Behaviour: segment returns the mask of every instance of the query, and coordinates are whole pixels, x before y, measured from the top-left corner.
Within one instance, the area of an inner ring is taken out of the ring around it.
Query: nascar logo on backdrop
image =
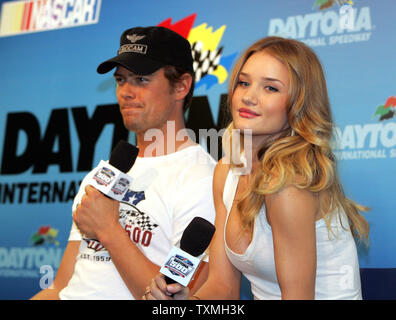
[[[391,119],[395,116],[396,110],[396,98],[395,96],[391,96],[386,100],[385,104],[382,104],[378,106],[374,115],[375,116],[380,116],[379,121],[383,121],[387,119]]]
[[[33,233],[30,239],[31,246],[20,247],[16,246],[10,247],[0,247],[0,277],[8,277],[35,278],[42,274],[50,271],[45,268],[55,269],[59,267],[62,257],[63,249],[59,247],[58,234],[59,230],[47,225],[45,226],[40,226],[37,232]]]
[[[2,4],[0,23],[0,36],[8,36],[34,32],[48,31],[50,30],[80,26],[97,23],[99,19],[99,15],[101,4],[101,0],[33,0],[29,1],[18,1],[6,2]]]
[[[353,1],[347,0],[315,0],[312,10],[318,8],[319,12],[309,13],[301,15],[290,16],[286,18],[274,18],[269,21],[269,27],[268,34],[297,39],[312,47],[363,42],[369,41],[374,28],[372,24],[371,17],[370,7],[366,7],[356,8]]]
[[[182,19],[177,22],[173,23],[171,17],[159,23],[158,26],[162,26],[170,29],[180,34],[190,42],[192,49],[192,54],[194,62],[195,80],[195,89],[206,84],[206,89],[210,89],[214,84],[221,84],[225,82],[227,78],[233,62],[238,53],[236,52],[229,55],[223,55],[224,47],[218,47],[226,28],[225,24],[213,32],[213,28],[204,23],[197,26],[193,27],[196,17],[195,13]]]

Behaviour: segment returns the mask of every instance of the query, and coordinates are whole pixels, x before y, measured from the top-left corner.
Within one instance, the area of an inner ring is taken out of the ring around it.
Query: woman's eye
[[[276,88],[271,86],[266,86],[266,89],[269,91],[273,92],[277,92],[280,91]]]
[[[238,82],[238,86],[246,87],[249,86],[249,83],[245,81],[239,80]]]

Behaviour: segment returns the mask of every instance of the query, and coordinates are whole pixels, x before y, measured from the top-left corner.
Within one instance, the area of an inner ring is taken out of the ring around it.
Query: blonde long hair
[[[230,78],[228,94],[228,105],[231,106],[232,97],[236,87],[241,70],[245,63],[252,54],[264,50],[282,62],[288,69],[290,80],[290,86],[287,112],[289,127],[283,130],[279,136],[263,145],[258,154],[261,164],[260,168],[253,173],[251,185],[238,205],[244,229],[251,231],[254,220],[264,203],[265,195],[276,193],[286,186],[291,185],[311,191],[319,196],[320,213],[324,219],[330,232],[331,213],[343,210],[347,215],[353,236],[368,240],[369,224],[359,212],[369,210],[347,198],[340,183],[337,168],[336,159],[331,148],[331,143],[333,135],[333,123],[326,83],[321,63],[313,51],[303,43],[295,40],[278,37],[267,37],[258,41],[248,48],[238,61]],[[233,121],[227,128],[228,137],[232,138]]]

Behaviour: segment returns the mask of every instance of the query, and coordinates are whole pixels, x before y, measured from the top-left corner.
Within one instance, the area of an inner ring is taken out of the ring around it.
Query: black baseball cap
[[[100,64],[97,69],[98,73],[103,74],[108,72],[118,65],[120,65],[139,75],[145,75],[150,74],[167,65],[171,65],[177,67],[193,72],[193,62],[190,43],[182,36],[168,28],[155,26],[148,27],[137,27],[129,29],[123,32],[120,39],[120,48],[116,56]]]

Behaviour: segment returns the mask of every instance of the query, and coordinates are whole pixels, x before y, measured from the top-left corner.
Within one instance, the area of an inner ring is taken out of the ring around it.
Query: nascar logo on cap
[[[147,45],[139,44],[127,44],[121,46],[119,52],[118,50],[118,54],[120,54],[126,52],[138,53],[142,54],[146,54],[147,52]]]
[[[119,49],[118,54],[120,54],[126,52],[145,54],[147,53],[147,45],[141,44],[136,44],[134,43],[145,38],[147,36],[143,35],[131,34],[133,35],[127,35],[126,37],[132,44],[121,45],[120,50]]]

